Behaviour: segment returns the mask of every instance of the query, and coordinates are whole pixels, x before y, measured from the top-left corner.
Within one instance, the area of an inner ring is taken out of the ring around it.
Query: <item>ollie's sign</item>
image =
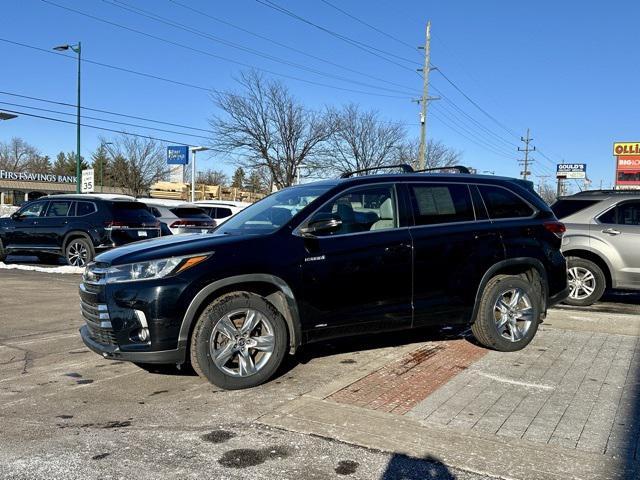
[[[616,171],[615,186],[620,189],[631,188],[640,188],[640,142],[618,142],[614,143],[613,152],[616,157]]]

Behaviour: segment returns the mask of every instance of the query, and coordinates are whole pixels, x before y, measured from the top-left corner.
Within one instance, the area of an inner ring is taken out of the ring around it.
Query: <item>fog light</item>
[[[148,341],[150,337],[148,329],[144,328],[140,329],[138,329],[132,332],[130,336],[131,341],[136,342],[144,342]]]

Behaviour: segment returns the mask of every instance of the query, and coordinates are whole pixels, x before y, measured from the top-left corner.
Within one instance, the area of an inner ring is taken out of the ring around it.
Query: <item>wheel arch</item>
[[[508,275],[525,275],[529,281],[539,280],[538,283],[542,289],[541,296],[543,303],[541,310],[544,316],[546,312],[548,295],[549,290],[547,273],[541,261],[537,259],[528,257],[521,257],[519,258],[505,259],[493,265],[486,271],[481,280],[476,293],[471,323],[475,322],[478,312],[482,296],[488,282],[497,275],[507,274]]]
[[[93,248],[95,248],[93,241],[91,237],[87,232],[80,230],[72,230],[65,235],[62,244],[62,253],[64,254],[68,245],[70,241],[76,238],[82,238],[86,239],[90,243]]]
[[[613,271],[608,262],[604,257],[590,250],[582,249],[572,249],[570,250],[562,251],[566,258],[572,257],[576,257],[592,261],[601,268],[605,276],[607,288],[613,288],[613,278],[612,271]]]
[[[292,290],[286,282],[277,276],[266,274],[245,274],[226,278],[212,282],[200,290],[191,301],[183,318],[178,339],[178,348],[188,347],[195,322],[204,308],[217,298],[229,292],[243,290],[261,295],[268,301],[283,315],[288,329],[290,348],[290,353],[294,353],[301,343],[302,337],[299,313],[297,303]]]

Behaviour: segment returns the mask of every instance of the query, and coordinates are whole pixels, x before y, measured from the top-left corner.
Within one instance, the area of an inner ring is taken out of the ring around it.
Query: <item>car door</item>
[[[415,225],[410,230],[414,247],[414,326],[422,326],[466,322],[470,320],[479,283],[485,272],[502,258],[502,246],[500,237],[488,218],[483,204],[475,188],[463,183],[448,183],[424,181],[406,184],[413,211]]]
[[[640,288],[640,200],[632,200],[618,203],[615,207],[609,210],[598,217],[595,225],[591,225],[592,236],[610,247],[612,251],[612,262],[616,268],[614,275],[616,279],[616,287],[623,288]]]
[[[355,332],[376,331],[410,327],[412,318],[411,297],[411,276],[412,264],[411,239],[406,223],[406,215],[400,215],[399,200],[395,186],[391,183],[385,183],[353,188],[339,194],[314,213],[303,223],[298,231],[319,219],[330,217],[338,220],[341,224],[338,230],[329,232],[303,236],[304,248],[304,258],[302,263],[303,293],[303,317],[311,337],[321,338],[344,334],[350,330]]]
[[[26,250],[35,248],[39,242],[35,229],[38,225],[40,219],[46,208],[47,201],[35,201],[26,205],[15,213],[12,217],[12,223],[6,227],[5,237],[6,241],[5,249],[21,249]]]
[[[61,240],[66,232],[70,217],[75,215],[75,206],[73,201],[69,200],[50,200],[43,216],[38,219],[38,223],[34,227],[34,234],[40,247],[47,250],[57,249],[61,247]],[[74,212],[70,212],[73,206]]]

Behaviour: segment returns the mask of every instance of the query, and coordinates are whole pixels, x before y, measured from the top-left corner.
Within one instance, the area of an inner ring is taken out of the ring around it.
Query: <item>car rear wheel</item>
[[[65,257],[69,265],[83,267],[94,259],[95,254],[93,248],[89,241],[81,237],[70,239],[65,248]]]
[[[601,268],[595,263],[589,260],[577,257],[569,257],[568,262],[568,278],[570,293],[564,303],[575,306],[588,306],[598,301],[602,296],[606,288],[606,278]]]
[[[540,289],[521,277],[508,275],[500,275],[491,279],[487,284],[482,295],[477,317],[471,328],[475,337],[483,346],[500,351],[517,351],[527,346],[536,334],[540,317],[541,307]]]
[[[271,378],[282,362],[287,348],[287,328],[284,318],[274,307],[261,296],[248,292],[232,292],[217,299],[204,309],[195,326],[191,342],[191,362],[194,369],[198,374],[217,386],[227,389],[239,389],[257,386]]]

